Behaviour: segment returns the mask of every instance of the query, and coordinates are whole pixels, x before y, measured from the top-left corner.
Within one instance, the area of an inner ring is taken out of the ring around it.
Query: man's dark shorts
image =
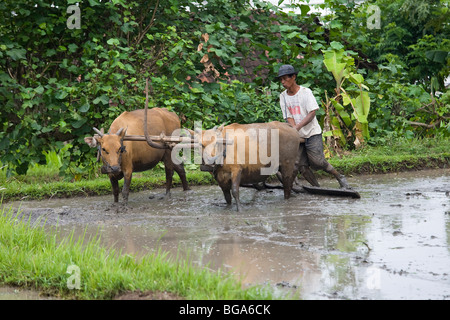
[[[317,134],[305,139],[305,143],[300,143],[299,158],[299,166],[309,166],[315,170],[323,170],[328,172],[334,168],[327,162],[324,155],[323,148],[322,134]]]

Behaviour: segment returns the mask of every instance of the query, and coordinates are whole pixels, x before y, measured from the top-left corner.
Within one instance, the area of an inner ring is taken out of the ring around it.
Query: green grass
[[[0,215],[0,284],[13,285],[34,288],[51,295],[70,299],[110,299],[121,293],[133,291],[169,292],[181,298],[194,299],[276,299],[269,287],[252,287],[243,289],[242,284],[232,276],[204,268],[195,268],[189,262],[170,259],[162,251],[137,258],[132,255],[123,254],[119,251],[102,247],[99,236],[88,240],[83,237],[75,241],[73,236],[59,240],[55,228],[50,232],[40,224],[31,225],[28,221],[3,209]],[[79,289],[70,289],[67,282],[74,283],[70,278],[77,273],[66,273],[70,264],[79,267]]]
[[[434,168],[449,167],[450,163],[450,138],[435,138],[433,139],[419,139],[411,140],[403,139],[397,140],[381,146],[367,146],[359,150],[354,151],[342,158],[334,157],[328,161],[341,172],[345,174],[366,174],[379,173],[396,172]]]

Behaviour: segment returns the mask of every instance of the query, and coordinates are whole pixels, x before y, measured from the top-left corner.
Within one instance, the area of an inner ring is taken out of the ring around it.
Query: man
[[[282,110],[284,119],[299,132],[300,137],[304,138],[306,141],[300,144],[299,166],[299,170],[302,175],[311,185],[319,187],[320,186],[318,182],[310,168],[317,170],[321,169],[335,176],[341,188],[350,189],[345,177],[339,173],[333,166],[326,161],[323,150],[322,134],[322,130],[316,117],[316,111],[319,107],[315,98],[311,90],[296,83],[298,73],[292,65],[282,65],[279,70],[277,78],[281,81],[281,83],[286,90],[280,94],[280,106]]]

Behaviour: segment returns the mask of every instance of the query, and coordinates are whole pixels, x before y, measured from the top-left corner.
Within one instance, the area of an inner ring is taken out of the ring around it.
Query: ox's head
[[[85,142],[91,147],[94,147],[98,149],[98,157],[101,157],[104,165],[101,169],[101,173],[109,173],[116,174],[121,172],[121,168],[122,154],[126,152],[125,147],[123,144],[123,140],[126,133],[126,129],[122,128],[118,130],[115,134],[113,133],[105,134],[101,131],[95,128],[93,129],[99,134],[92,137],[88,137],[84,138]]]

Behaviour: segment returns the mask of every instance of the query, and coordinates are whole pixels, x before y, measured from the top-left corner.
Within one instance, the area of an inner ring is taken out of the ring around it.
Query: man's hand
[[[309,113],[308,114],[305,118],[296,125],[293,127],[298,131],[312,121],[316,115],[315,109]],[[293,120],[292,118],[292,122],[294,122]],[[288,121],[290,120],[289,118]]]

